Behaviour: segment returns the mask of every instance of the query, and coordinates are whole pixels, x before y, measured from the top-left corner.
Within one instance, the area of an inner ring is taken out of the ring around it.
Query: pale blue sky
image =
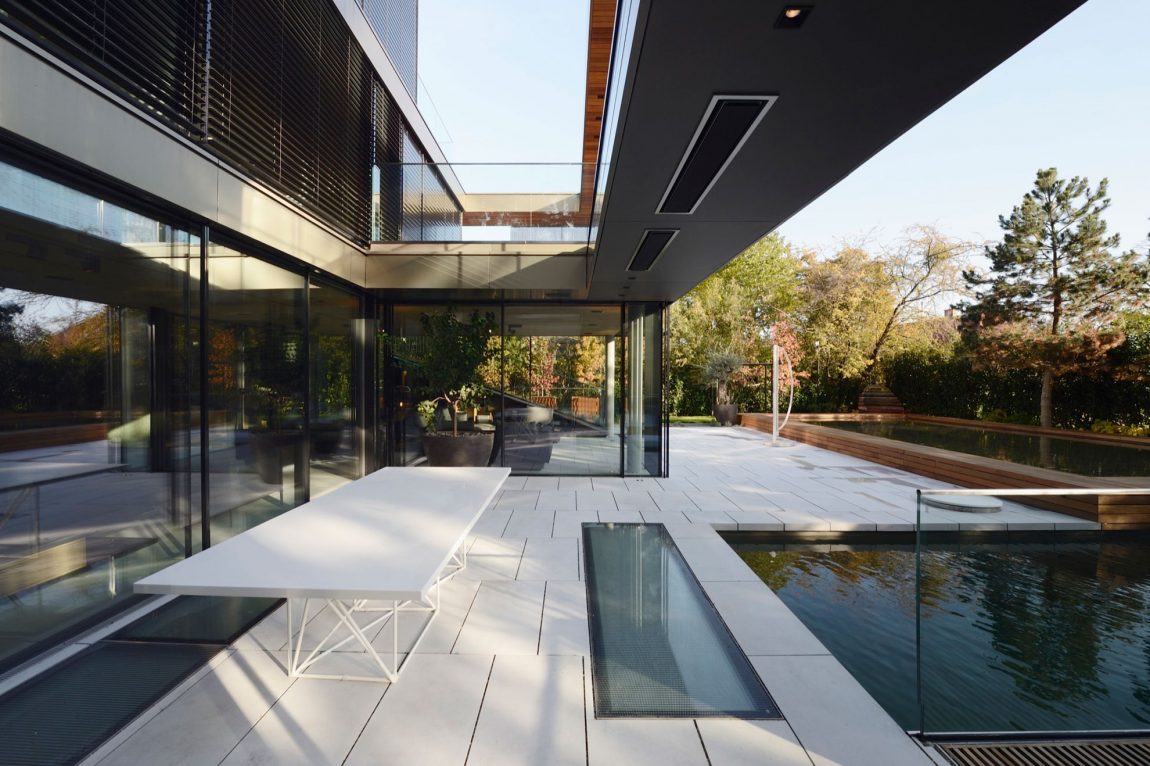
[[[1150,224],[1150,58],[1146,41],[1150,28],[1150,3],[1146,0],[1092,0],[907,133],[781,227],[781,233],[797,245],[829,250],[841,241],[891,242],[911,224],[931,224],[950,235],[977,241],[1000,239],[997,216],[1008,213],[1032,184],[1037,169],[1055,165],[1063,175],[1085,175],[1094,183],[1108,176],[1113,204],[1106,217],[1112,230],[1121,233],[1123,247],[1146,248]],[[421,106],[452,162],[575,162],[580,153],[587,28],[587,0],[540,2],[525,0],[420,0],[420,47]]]

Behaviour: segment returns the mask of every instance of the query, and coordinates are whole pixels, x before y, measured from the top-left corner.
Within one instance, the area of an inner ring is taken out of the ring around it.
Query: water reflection
[[[1109,535],[1092,541],[1013,544],[932,543],[922,562],[922,614],[923,721],[916,696],[915,589],[913,545],[830,550],[735,545],[745,560],[905,728],[932,731],[1139,729],[1150,723],[1150,538]]]
[[[1125,446],[1072,439],[1016,433],[979,428],[897,421],[825,421],[818,425],[1016,463],[1083,475],[1100,476],[1150,476],[1150,449],[1136,446]]]

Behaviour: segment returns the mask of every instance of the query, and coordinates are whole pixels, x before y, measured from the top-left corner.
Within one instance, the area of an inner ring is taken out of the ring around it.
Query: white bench
[[[398,622],[401,611],[436,612],[439,584],[466,566],[465,542],[472,528],[511,472],[505,468],[415,468],[384,468],[136,582],[138,593],[288,598],[289,675],[323,678],[394,681],[399,671]],[[318,661],[353,640],[360,643],[380,676],[325,675],[307,671]],[[324,601],[338,621],[305,657],[303,645],[313,601]],[[392,616],[392,662],[388,665],[371,645],[368,632]],[[302,609],[293,608],[293,600],[303,600]]]

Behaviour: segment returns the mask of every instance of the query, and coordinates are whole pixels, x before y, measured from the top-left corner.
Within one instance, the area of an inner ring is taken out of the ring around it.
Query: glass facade
[[[307,489],[306,398],[307,378],[307,349],[305,323],[306,278],[243,252],[214,242],[208,247],[207,404],[210,540],[218,542],[305,501]]]
[[[0,549],[0,670],[131,603],[133,581],[364,474],[365,418],[362,403],[366,295],[234,244],[224,236],[152,217],[15,165],[0,162]]]
[[[441,345],[431,336],[434,319],[449,314],[465,324],[474,313],[489,314],[492,322],[485,355],[470,374],[480,390],[475,402],[461,413],[457,429],[494,432],[490,464],[512,468],[514,474],[661,476],[666,466],[662,389],[662,305],[508,304],[395,306],[386,312],[386,330],[380,358],[381,418],[387,462],[397,465],[418,464],[425,458],[423,437],[427,430],[419,415],[419,403],[433,401],[445,394],[432,386],[426,371]],[[446,431],[453,428],[441,399],[433,429]]]
[[[10,165],[0,163],[0,405],[0,644],[0,668],[19,662],[42,646],[130,601],[131,582],[199,549],[199,515],[197,511],[201,450],[195,425],[198,403],[198,301],[200,240],[189,232]]]

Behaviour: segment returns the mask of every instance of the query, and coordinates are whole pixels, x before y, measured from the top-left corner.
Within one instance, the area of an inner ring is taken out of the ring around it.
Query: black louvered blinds
[[[154,117],[256,179],[272,187],[356,242],[367,242],[370,227],[372,143],[376,113],[373,89],[381,89],[368,60],[330,0],[5,0],[0,6],[0,23],[6,23],[84,71]],[[402,139],[396,136],[393,153],[402,152]]]
[[[199,126],[196,117],[198,89],[204,63],[201,32],[204,22],[204,0],[5,0],[0,5],[0,20],[101,82],[149,114],[185,136],[198,137]]]
[[[213,0],[210,25],[211,65],[208,75],[207,126],[213,152],[246,168],[302,206],[317,213],[356,241],[366,241],[370,214],[372,107],[373,71],[335,7],[329,2],[277,2],[273,0]]]

